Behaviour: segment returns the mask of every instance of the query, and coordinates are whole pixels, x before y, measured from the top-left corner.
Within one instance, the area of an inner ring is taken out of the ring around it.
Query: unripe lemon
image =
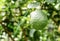
[[[31,27],[37,30],[41,30],[47,25],[48,21],[48,19],[46,13],[41,10],[36,10],[32,12],[31,12],[30,16],[31,20],[30,18],[30,23]]]

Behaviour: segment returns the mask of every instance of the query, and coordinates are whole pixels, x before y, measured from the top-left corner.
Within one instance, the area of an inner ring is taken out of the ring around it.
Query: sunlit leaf
[[[52,3],[56,1],[55,0],[44,0],[48,3]]]
[[[40,6],[39,2],[31,2],[33,3],[29,3],[27,7],[28,8],[36,8],[40,7]]]
[[[30,23],[33,29],[34,28],[38,30],[41,29],[45,29],[44,28],[46,25],[48,21],[46,20],[48,20],[47,17],[47,16],[43,11],[39,10],[36,10],[34,11],[30,14],[31,18]]]

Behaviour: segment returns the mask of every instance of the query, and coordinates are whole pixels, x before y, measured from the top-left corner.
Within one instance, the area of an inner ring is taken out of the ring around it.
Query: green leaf
[[[31,2],[33,3],[29,3],[27,7],[28,8],[36,8],[40,7],[40,3],[38,2]]]
[[[58,10],[60,10],[60,3],[59,3],[55,5],[55,8]]]
[[[34,34],[34,38],[33,36],[34,40],[35,41],[39,41],[40,40],[39,36],[40,38],[40,32],[39,31],[35,31]]]
[[[52,3],[56,1],[55,0],[44,0],[48,3]]]
[[[36,10],[32,12],[31,11],[30,17],[31,15],[30,23],[32,28],[37,29],[35,30],[40,30],[44,29],[44,28],[47,24],[48,20],[47,15],[41,10]]]

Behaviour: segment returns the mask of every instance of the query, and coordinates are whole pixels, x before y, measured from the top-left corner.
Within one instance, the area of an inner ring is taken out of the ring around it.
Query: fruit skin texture
[[[41,10],[36,10],[32,12],[31,11],[30,18],[31,18],[30,21],[31,28],[33,28],[37,30],[41,30],[44,29],[48,22],[48,19],[46,13],[45,13]]]

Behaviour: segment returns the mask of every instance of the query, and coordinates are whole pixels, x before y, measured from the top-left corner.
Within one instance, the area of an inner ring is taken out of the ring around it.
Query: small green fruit
[[[47,12],[43,12],[42,10],[37,10],[33,11],[30,15],[30,19],[31,17],[30,22],[31,27],[37,30],[41,30],[45,28],[44,27],[47,25],[48,19],[46,13]]]

